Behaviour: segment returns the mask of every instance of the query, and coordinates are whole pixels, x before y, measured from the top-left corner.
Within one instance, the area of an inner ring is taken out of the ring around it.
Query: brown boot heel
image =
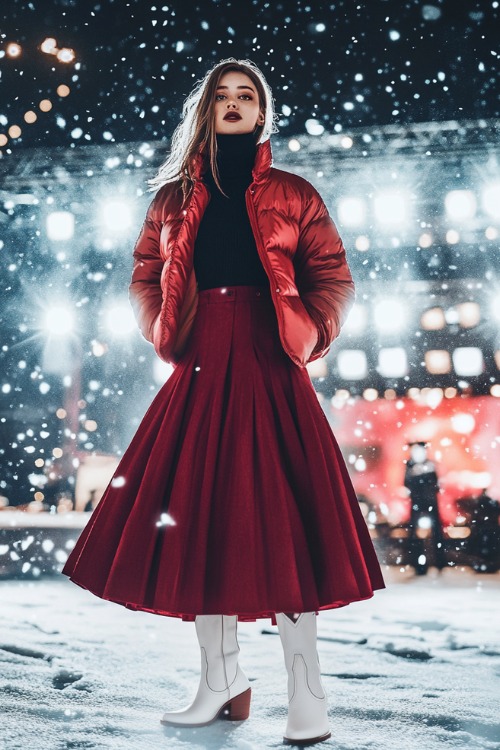
[[[251,688],[248,688],[247,690],[227,702],[221,709],[219,716],[223,719],[234,721],[246,720],[249,717],[251,696]]]

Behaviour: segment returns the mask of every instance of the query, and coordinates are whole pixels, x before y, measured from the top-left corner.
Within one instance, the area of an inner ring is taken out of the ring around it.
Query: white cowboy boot
[[[327,698],[321,681],[319,660],[316,647],[317,631],[316,612],[301,613],[295,623],[284,613],[276,613],[276,620],[284,652],[285,663],[288,674],[288,696],[289,704],[287,724],[283,740],[285,744],[306,744],[323,741],[331,736],[327,710]]]
[[[189,726],[202,726],[210,723],[220,716],[220,718],[235,721],[248,719],[251,694],[250,683],[238,665],[239,647],[237,639],[237,615],[196,615],[195,624],[201,652],[201,678],[197,693],[192,704],[181,710],[166,712],[160,720],[162,724]]]

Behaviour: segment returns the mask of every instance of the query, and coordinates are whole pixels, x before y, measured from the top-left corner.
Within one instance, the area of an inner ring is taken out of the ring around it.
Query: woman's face
[[[229,71],[221,77],[215,96],[215,121],[216,133],[233,134],[240,134],[252,132],[258,124],[264,124],[264,113],[259,110],[258,94],[252,81],[246,74],[236,71]],[[234,114],[234,119],[227,119],[227,115]]]

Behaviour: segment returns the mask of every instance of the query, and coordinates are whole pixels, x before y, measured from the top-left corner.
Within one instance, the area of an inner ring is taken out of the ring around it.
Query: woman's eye
[[[251,100],[252,98],[251,96],[246,94],[243,94],[239,96],[242,97],[246,97],[246,98]],[[226,95],[220,94],[216,95],[216,97],[217,101],[219,98],[219,97],[223,97]]]

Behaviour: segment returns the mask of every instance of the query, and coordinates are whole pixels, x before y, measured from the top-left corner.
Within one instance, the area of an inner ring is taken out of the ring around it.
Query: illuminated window
[[[475,302],[467,302],[456,305],[460,325],[464,328],[470,328],[479,324],[481,316],[479,305]]]
[[[443,374],[451,371],[451,362],[450,353],[446,350],[429,350],[425,352],[424,357],[425,365],[429,373],[434,374]]]
[[[366,353],[362,350],[347,349],[343,350],[340,350],[337,355],[337,364],[340,376],[345,379],[349,379],[360,380],[366,377],[368,370]]]
[[[471,376],[480,375],[483,371],[484,366],[483,359],[483,355],[481,349],[474,347],[459,347],[454,350],[452,355],[454,368],[457,375],[466,376]]]
[[[426,330],[439,330],[445,328],[446,322],[443,309],[440,307],[434,307],[423,312],[421,316],[421,327]]]
[[[377,369],[383,377],[402,377],[407,374],[408,367],[406,351],[401,347],[389,347],[385,348],[381,348],[379,352]]]

